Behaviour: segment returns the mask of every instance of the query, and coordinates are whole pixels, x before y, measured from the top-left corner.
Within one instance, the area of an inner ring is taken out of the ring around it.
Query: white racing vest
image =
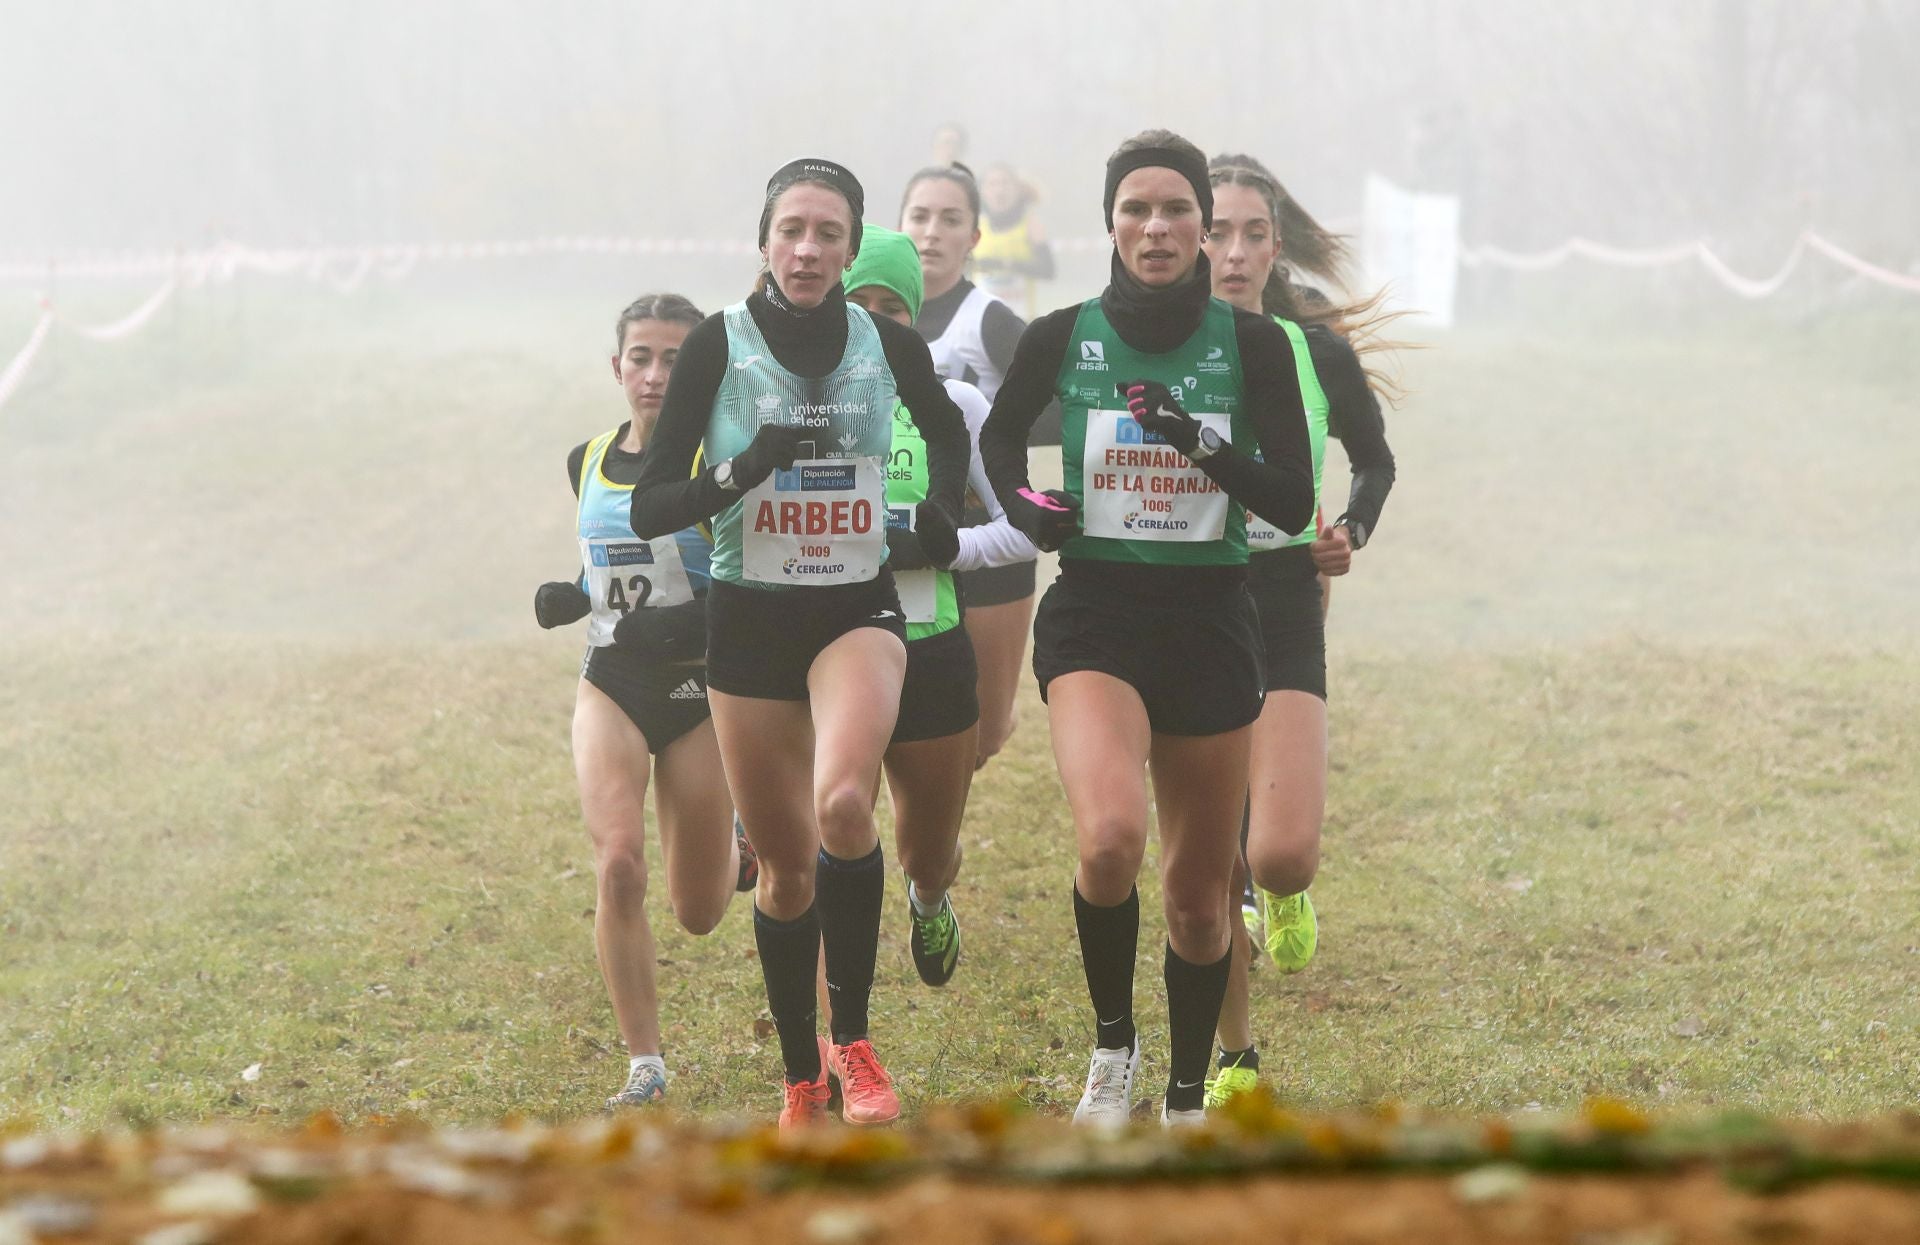
[[[984,346],[982,325],[985,312],[991,304],[1001,301],[976,285],[964,298],[940,337],[928,343],[936,372],[944,379],[973,383],[991,403],[1005,377],[989,357]]]

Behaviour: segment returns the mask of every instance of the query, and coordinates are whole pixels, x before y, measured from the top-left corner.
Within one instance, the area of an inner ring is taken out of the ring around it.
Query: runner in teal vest
[[[827,1115],[830,1077],[840,1083],[847,1122],[872,1125],[898,1118],[899,1100],[867,1030],[886,871],[873,817],[873,796],[896,721],[906,666],[906,623],[888,560],[886,485],[896,408],[903,401],[925,442],[928,488],[912,519],[929,564],[946,568],[956,557],[969,442],[963,418],[936,376],[926,345],[912,330],[847,303],[840,277],[861,249],[864,192],[851,172],[829,160],[792,161],[769,180],[758,235],[767,267],[760,288],[741,304],[702,322],[687,336],[631,503],[632,530],[651,538],[712,518],[715,542],[708,607],[708,683],[714,723],[735,805],[761,862],[754,933],[784,1068],[782,1127],[805,1126]],[[824,954],[830,1001],[830,1041],[819,1040],[814,989],[817,959]]]
[[[1283,972],[1301,971],[1312,960],[1317,944],[1317,915],[1306,889],[1317,869],[1327,776],[1327,724],[1324,607],[1328,574],[1343,574],[1377,520],[1395,471],[1378,405],[1354,350],[1332,328],[1365,313],[1300,293],[1279,261],[1283,255],[1340,277],[1342,246],[1291,200],[1266,170],[1248,156],[1221,156],[1211,163],[1216,212],[1207,243],[1216,295],[1246,310],[1274,314],[1289,339],[1309,422],[1316,496],[1321,490],[1327,436],[1340,438],[1355,472],[1347,511],[1331,524],[1318,523],[1289,540],[1252,525],[1250,583],[1259,609],[1266,668],[1266,702],[1254,729],[1247,825],[1236,891],[1249,875],[1258,885],[1246,923],[1235,930],[1235,955],[1221,1020],[1219,1067],[1208,1084],[1210,1106],[1257,1085],[1259,1062],[1249,1015],[1250,925],[1263,926],[1267,954]]]
[[[1246,509],[1292,535],[1310,525],[1313,505],[1310,447],[1288,338],[1275,322],[1214,300],[1201,241],[1213,202],[1203,153],[1176,135],[1156,130],[1125,142],[1108,163],[1104,203],[1115,246],[1109,285],[1099,298],[1039,318],[1024,334],[980,441],[987,472],[1011,522],[1061,556],[1061,573],[1036,614],[1034,662],[1077,832],[1076,922],[1095,1026],[1093,1055],[1076,1122],[1124,1125],[1140,1055],[1131,999],[1139,919],[1135,882],[1146,848],[1151,774],[1159,830],[1168,939],[1164,963],[1170,1026],[1170,1073],[1161,1118],[1170,1125],[1198,1122],[1229,961],[1227,892],[1245,795],[1250,731],[1262,702],[1258,624],[1247,588]],[[1027,433],[1049,400],[1061,403],[1064,488],[1039,494],[1028,485]]]
[[[892,453],[888,463],[889,551],[907,624],[907,667],[898,720],[883,762],[893,800],[896,846],[908,883],[909,948],[922,981],[939,987],[952,978],[961,952],[960,926],[949,893],[961,866],[959,834],[978,755],[979,710],[976,663],[953,572],[1029,562],[1038,555],[1032,543],[1005,520],[975,452],[969,474],[973,492],[985,501],[988,522],[960,529],[960,552],[951,570],[931,567],[912,528],[912,516],[928,490],[924,441],[904,404],[896,409]],[[913,243],[904,235],[867,224],[860,253],[844,279],[850,301],[911,328],[922,302],[922,268]],[[944,386],[966,419],[971,440],[989,414],[986,398],[974,386],[949,378]]]
[[[629,524],[630,495],[680,347],[701,315],[686,298],[668,294],[637,299],[618,318],[612,367],[628,399],[628,421],[576,448],[569,457],[582,574],[577,581],[546,583],[536,592],[536,619],[547,629],[588,617],[588,647],[577,692],[572,737],[582,808],[593,843],[597,891],[593,926],[598,960],[630,1059],[626,1087],[607,1101],[609,1107],[652,1106],[666,1098],[667,1082],[657,1003],[655,946],[644,902],[647,888],[645,805],[651,772],[656,766],[660,845],[675,915],[690,933],[704,934],[716,927],[735,889],[750,887],[753,859],[736,827],[707,702],[705,612],[710,542],[696,527],[640,541]]]

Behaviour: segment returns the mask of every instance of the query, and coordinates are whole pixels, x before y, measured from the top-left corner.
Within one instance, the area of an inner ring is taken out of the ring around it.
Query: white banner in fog
[[[1377,175],[1369,173],[1365,185],[1361,239],[1362,260],[1370,286],[1388,286],[1387,307],[1412,310],[1445,327],[1452,324],[1460,251],[1459,229],[1460,203],[1456,196],[1410,192]]]

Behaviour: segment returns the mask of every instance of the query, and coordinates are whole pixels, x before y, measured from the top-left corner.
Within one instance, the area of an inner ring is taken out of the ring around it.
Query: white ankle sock
[[[927,918],[933,916],[940,910],[941,904],[937,902],[930,905],[925,903],[920,897],[914,884],[909,880],[909,901],[915,913],[922,918]],[[940,897],[944,900],[944,894]]]

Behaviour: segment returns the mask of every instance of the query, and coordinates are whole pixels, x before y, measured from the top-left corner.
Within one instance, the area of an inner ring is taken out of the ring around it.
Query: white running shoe
[[[1207,1121],[1207,1112],[1203,1109],[1171,1110],[1163,1105],[1161,1119],[1162,1127],[1168,1129],[1176,1129],[1204,1127]]]
[[[1131,1110],[1131,1090],[1140,1060],[1140,1052],[1137,1038],[1132,1048],[1095,1048],[1091,1060],[1086,1085],[1073,1117],[1074,1124],[1108,1128],[1122,1128],[1129,1122]]]

